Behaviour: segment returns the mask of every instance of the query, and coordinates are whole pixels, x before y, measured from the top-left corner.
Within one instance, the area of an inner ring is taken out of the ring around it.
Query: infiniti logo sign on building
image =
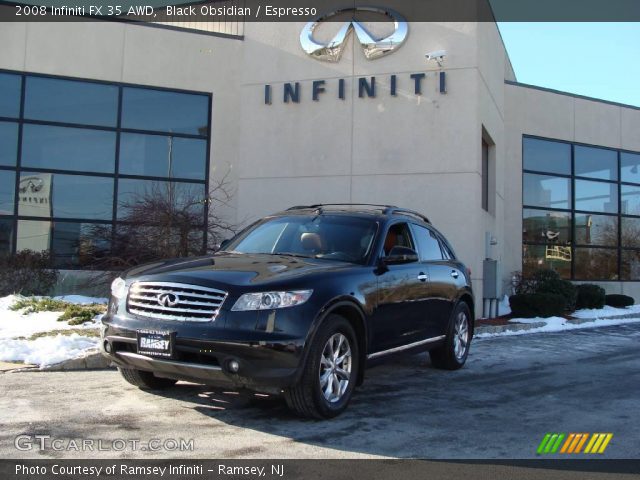
[[[322,16],[315,21],[307,23],[300,34],[300,42],[304,51],[315,59],[332,62],[336,62],[340,60],[349,33],[353,30],[363,49],[364,54],[367,59],[373,60],[393,52],[399,48],[406,39],[408,32],[408,24],[402,16],[394,11],[376,7],[358,7],[341,9]],[[352,17],[351,21],[345,22],[332,40],[327,43],[318,43],[314,38],[314,31],[319,24],[345,12],[353,12],[353,16],[358,12],[368,12],[379,13],[388,17],[394,22],[394,33],[382,39],[374,39],[361,24]]]

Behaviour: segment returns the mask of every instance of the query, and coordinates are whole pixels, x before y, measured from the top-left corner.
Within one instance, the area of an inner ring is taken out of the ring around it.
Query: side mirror
[[[401,246],[394,246],[391,250],[387,256],[383,258],[384,262],[388,265],[401,264],[416,262],[419,260],[418,255],[416,251],[410,248]]]

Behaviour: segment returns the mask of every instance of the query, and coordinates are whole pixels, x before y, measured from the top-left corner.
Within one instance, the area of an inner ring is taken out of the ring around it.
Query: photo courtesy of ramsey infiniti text
[[[169,388],[179,380],[248,389],[271,394],[283,394],[290,408],[304,417],[329,418],[340,414],[347,406],[356,386],[363,382],[365,367],[398,352],[428,350],[434,367],[455,370],[465,365],[474,329],[474,307],[470,272],[457,258],[449,242],[436,230],[425,216],[414,211],[387,205],[326,204],[295,207],[259,220],[222,245],[214,255],[157,262],[129,269],[113,282],[109,309],[103,318],[102,343],[104,351],[128,382],[146,390]]]

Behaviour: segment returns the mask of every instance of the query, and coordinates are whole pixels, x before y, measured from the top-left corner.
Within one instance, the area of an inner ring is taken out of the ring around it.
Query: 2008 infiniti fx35
[[[125,380],[143,389],[168,388],[181,379],[214,385],[225,384],[267,393],[283,393],[289,406],[303,416],[325,418],[336,416],[346,408],[356,386],[363,382],[365,366],[396,352],[429,350],[433,366],[450,370],[461,368],[467,359],[474,326],[474,308],[469,271],[456,257],[448,241],[419,213],[391,206],[353,205],[316,205],[297,207],[263,219],[241,232],[212,256],[158,262],[131,269],[113,282],[109,309],[103,320],[102,337],[104,353],[116,363]]]

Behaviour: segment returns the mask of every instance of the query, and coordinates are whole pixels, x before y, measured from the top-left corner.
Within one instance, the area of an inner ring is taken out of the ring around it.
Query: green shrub
[[[541,269],[533,272],[530,276],[521,279],[519,284],[516,289],[516,294],[548,293],[561,295],[565,300],[565,310],[572,311],[575,307],[577,291],[575,287],[570,281],[561,279],[559,275],[556,271],[548,269]]]
[[[577,294],[576,301],[576,309],[600,309],[604,307],[605,303],[605,290],[600,286],[593,284],[581,284],[576,287]]]
[[[526,294],[517,294],[509,297],[509,301],[513,316],[526,318],[560,316],[565,312],[566,298],[560,294],[554,293],[528,293]]]
[[[46,311],[63,312],[57,321],[66,321],[70,325],[79,325],[83,323],[91,321],[95,316],[106,312],[106,305],[98,304],[80,305],[45,297],[46,298],[21,298],[10,307],[11,310],[24,310],[24,314]]]
[[[4,296],[12,294],[35,295],[45,295],[49,294],[55,285],[58,279],[59,273],[56,269],[52,268],[51,258],[47,252],[36,252],[28,250],[23,250],[13,255],[0,256],[0,296]]]
[[[618,294],[610,294],[605,296],[605,301],[606,305],[618,308],[624,308],[635,304],[634,298],[626,295]]]

